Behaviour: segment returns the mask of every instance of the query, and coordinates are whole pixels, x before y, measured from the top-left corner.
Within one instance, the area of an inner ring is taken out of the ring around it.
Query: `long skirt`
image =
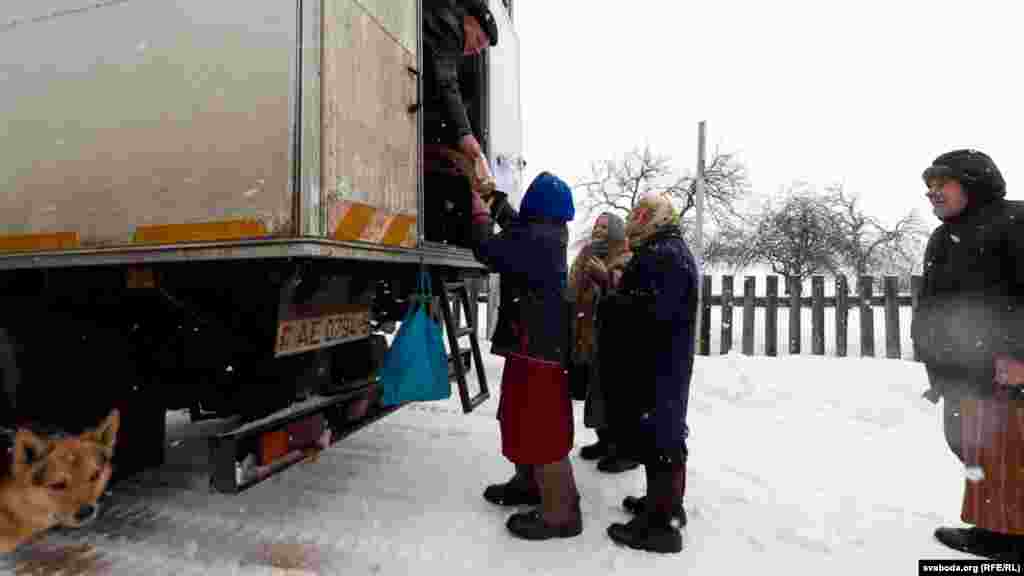
[[[512,353],[507,356],[503,372],[498,412],[500,426],[503,455],[515,464],[543,465],[560,461],[570,453],[574,439],[574,422],[566,372],[561,364]]]
[[[968,398],[962,399],[960,405],[963,461],[968,469],[980,468],[983,476],[968,474],[960,518],[965,522],[992,531],[1007,534],[1024,535],[1024,401]]]

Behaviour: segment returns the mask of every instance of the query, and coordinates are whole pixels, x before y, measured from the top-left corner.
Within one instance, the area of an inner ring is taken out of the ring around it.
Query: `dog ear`
[[[15,477],[19,477],[28,472],[34,465],[47,456],[52,448],[52,444],[46,440],[25,429],[18,429],[15,438],[13,472]]]
[[[95,442],[109,449],[113,449],[115,445],[120,422],[119,411],[115,408],[110,413],[95,429],[88,430],[82,434],[81,439]]]

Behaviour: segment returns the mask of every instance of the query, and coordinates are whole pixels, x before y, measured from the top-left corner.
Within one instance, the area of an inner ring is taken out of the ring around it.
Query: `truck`
[[[447,333],[450,368],[465,413],[489,398],[477,337],[475,286],[493,279],[468,249],[426,240],[423,179],[422,0],[4,0],[0,11],[0,426],[36,425],[72,432],[94,424],[114,407],[122,413],[114,466],[118,478],[164,463],[167,411],[186,411],[193,420],[222,419],[231,425],[209,438],[209,470],[212,489],[235,494],[402,407],[381,405],[377,369],[422,274],[427,274],[437,296],[431,312]],[[490,0],[500,31],[500,44],[467,62],[464,81],[475,85],[469,115],[489,159],[508,167],[514,179],[510,201],[520,196],[523,172],[518,39],[511,0]],[[476,363],[476,384],[465,375]]]

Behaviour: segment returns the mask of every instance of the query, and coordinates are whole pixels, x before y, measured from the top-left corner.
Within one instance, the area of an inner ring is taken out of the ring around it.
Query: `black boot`
[[[682,536],[680,531],[671,525],[667,519],[652,519],[651,515],[643,514],[635,518],[626,524],[612,524],[607,531],[610,538],[617,543],[627,546],[634,549],[658,553],[678,553],[682,551]]]
[[[627,496],[622,503],[623,508],[629,513],[634,515],[638,515],[644,512],[646,505],[646,497],[642,496],[641,497]],[[681,527],[686,527],[688,519],[685,510],[681,504],[675,510],[672,517],[678,521]]]
[[[483,493],[483,497],[493,504],[501,506],[535,506],[541,503],[540,492],[532,478],[533,474],[531,467],[517,466],[517,474],[506,483],[488,486]]]
[[[612,474],[616,474],[632,470],[638,467],[639,463],[634,461],[625,459],[618,456],[613,452],[606,456],[599,461],[597,465],[597,469],[602,472]]]
[[[593,444],[584,447],[580,449],[580,455],[583,460],[599,460],[610,454],[612,450],[611,434],[608,428],[597,428],[595,430],[598,440]]]
[[[519,538],[527,540],[545,540],[555,538],[568,538],[577,536],[582,533],[582,515],[579,496],[577,495],[573,504],[572,517],[567,523],[560,525],[551,525],[545,521],[542,511],[542,506],[528,512],[514,514],[508,519],[506,526],[513,535]],[[551,497],[558,492],[557,488],[546,492],[547,496]]]
[[[1002,534],[975,527],[961,528],[941,527],[935,530],[934,535],[939,542],[952,549],[962,552],[992,559],[1006,561],[1019,561],[1024,560],[1024,549],[1021,545],[1021,538],[1010,535]]]
[[[609,452],[609,445],[605,440],[599,439],[598,441],[592,444],[582,447],[579,452],[581,458],[585,460],[598,460],[607,456]]]
[[[517,537],[527,540],[545,540],[555,538],[568,538],[577,536],[582,533],[582,517],[578,510],[574,519],[564,525],[559,526],[547,524],[538,508],[531,511],[512,515],[505,524],[511,533]]]

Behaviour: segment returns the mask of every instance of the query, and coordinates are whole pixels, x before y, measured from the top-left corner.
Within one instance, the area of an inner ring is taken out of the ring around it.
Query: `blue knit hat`
[[[574,219],[575,211],[571,189],[563,180],[547,172],[542,172],[532,182],[525,193],[520,205],[520,215],[525,218],[540,217],[568,222]]]

